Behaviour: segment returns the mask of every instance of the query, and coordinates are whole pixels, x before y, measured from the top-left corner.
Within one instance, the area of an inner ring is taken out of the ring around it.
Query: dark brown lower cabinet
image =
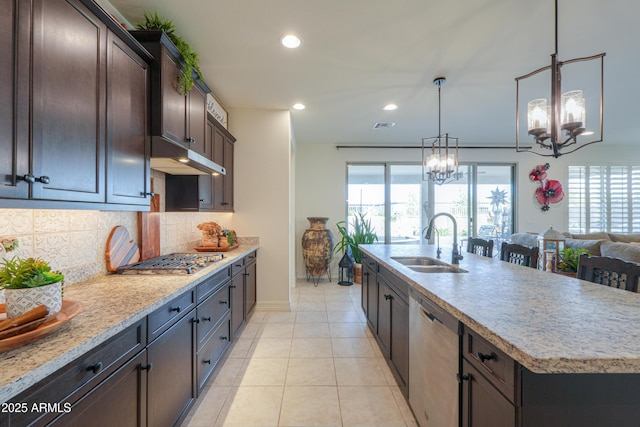
[[[505,397],[481,374],[467,360],[463,359],[463,379],[464,377],[462,392],[462,427],[513,427],[517,425],[515,406]]]
[[[234,276],[233,275],[229,288],[229,293],[231,304],[231,328],[232,340],[236,338],[240,330],[244,323],[244,277],[241,271]]]
[[[196,388],[193,352],[195,347],[195,333],[194,328],[195,310],[193,310],[172,326],[147,347],[148,355],[148,361],[151,366],[148,376],[148,394],[147,406],[149,427],[172,426],[178,423],[186,414],[196,397]]]
[[[377,263],[370,258],[363,256],[362,262],[363,266],[363,271],[361,304],[369,325],[374,332],[377,330],[378,300],[378,292],[376,279],[377,269]]]
[[[142,427],[147,425],[146,414],[147,371],[140,368],[147,365],[147,352],[141,352],[81,399],[75,404],[69,408],[69,413],[55,420],[51,425],[55,426],[100,427]]]
[[[396,293],[395,287],[384,277],[380,273],[377,277],[378,291],[378,309],[377,336],[382,352],[389,364],[400,389],[406,397],[408,394],[409,366],[409,308],[407,300],[400,295],[401,291]]]
[[[245,273],[243,273],[245,278],[244,282],[245,290],[245,298],[244,311],[245,319],[248,317],[255,306],[257,301],[257,275],[256,262],[252,262],[245,267]],[[255,254],[254,257],[255,260]]]
[[[218,324],[207,340],[197,354],[196,359],[196,366],[198,382],[198,389],[201,390],[204,388],[206,382],[211,375],[219,361],[229,345],[231,336],[231,332],[230,313],[228,313]]]

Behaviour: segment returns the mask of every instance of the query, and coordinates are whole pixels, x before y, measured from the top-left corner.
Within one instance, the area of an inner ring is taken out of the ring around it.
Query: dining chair
[[[479,238],[469,238],[467,241],[467,252],[487,257],[493,257],[493,252],[494,240],[486,240]]]
[[[515,244],[510,244],[506,242],[503,242],[501,248],[501,260],[504,261],[533,268],[538,268],[538,261],[539,253],[537,247],[531,247]]]
[[[588,254],[582,254],[579,259],[577,274],[577,278],[604,285],[633,292],[638,292],[638,280],[640,276],[640,264],[629,262],[616,258],[601,256],[591,256]]]

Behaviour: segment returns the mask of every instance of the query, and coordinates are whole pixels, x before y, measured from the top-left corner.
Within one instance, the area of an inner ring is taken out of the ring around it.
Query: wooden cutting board
[[[145,260],[156,257],[160,255],[160,195],[154,194],[151,198],[150,212],[139,212],[138,217],[138,225],[140,248],[140,259]],[[151,192],[154,192],[154,185],[153,178],[151,178]]]
[[[109,236],[107,241],[106,256],[107,268],[109,272],[114,272],[120,267],[134,263],[140,260],[140,255],[138,246],[131,238],[127,229],[122,226],[114,227]]]

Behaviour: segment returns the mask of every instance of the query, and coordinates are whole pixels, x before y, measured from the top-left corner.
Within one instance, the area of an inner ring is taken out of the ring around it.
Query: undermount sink
[[[412,270],[417,272],[424,273],[467,273],[468,271],[460,268],[448,265],[408,265],[407,267]]]
[[[468,271],[433,258],[425,257],[390,257],[395,261],[414,271],[422,273],[466,273]]]
[[[433,258],[425,257],[390,257],[395,261],[406,266],[445,266],[449,265],[441,261]]]

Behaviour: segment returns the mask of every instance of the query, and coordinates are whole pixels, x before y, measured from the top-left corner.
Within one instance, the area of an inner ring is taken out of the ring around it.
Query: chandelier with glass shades
[[[592,56],[562,61],[558,61],[558,0],[555,0],[555,52],[551,56],[551,64],[516,79],[516,151],[521,152],[532,152],[539,155],[557,158],[563,154],[570,153],[590,144],[603,141],[603,64],[605,53]],[[586,127],[587,105],[585,95],[588,91],[591,99],[595,99],[598,94],[598,86],[592,84],[589,90],[573,89],[562,93],[562,67],[573,63],[582,63],[579,72],[574,70],[571,81],[586,85],[588,80],[594,80],[599,72],[599,135]],[[551,85],[551,95],[549,99],[535,95],[536,91],[524,86],[523,80],[531,78],[535,80],[538,74],[550,71]],[[535,98],[527,102],[526,111],[527,133],[534,138],[535,146],[522,146],[520,142],[520,121],[525,121],[524,112],[521,117],[520,94],[525,94],[525,99]],[[595,61],[590,69],[584,67],[584,62]],[[595,135],[594,139],[584,140],[584,136]]]
[[[449,137],[448,133],[442,135],[441,128],[441,87],[447,80],[443,77],[437,77],[432,83],[438,87],[438,136],[426,138],[422,138],[422,175],[424,181],[431,181],[436,184],[440,185],[459,179],[458,164],[458,138]],[[429,146],[431,146],[431,150],[429,152]]]

